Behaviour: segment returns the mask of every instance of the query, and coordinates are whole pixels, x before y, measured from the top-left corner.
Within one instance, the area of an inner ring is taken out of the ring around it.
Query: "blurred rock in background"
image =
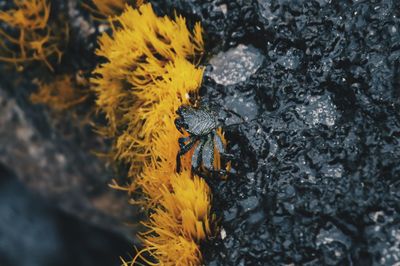
[[[119,256],[125,255],[132,250],[131,244],[122,237],[114,233],[76,218],[71,215],[57,208],[56,204],[46,201],[42,198],[29,192],[5,166],[0,164],[0,266],[63,266],[74,265],[79,266],[120,265]]]

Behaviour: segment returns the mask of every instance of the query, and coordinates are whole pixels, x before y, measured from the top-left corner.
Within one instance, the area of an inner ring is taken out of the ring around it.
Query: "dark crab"
[[[179,117],[175,119],[175,124],[178,130],[182,133],[184,128],[190,135],[187,137],[183,137],[179,139],[180,150],[177,155],[177,162],[176,166],[177,172],[180,172],[181,166],[181,156],[187,153],[194,146],[198,143],[194,150],[192,157],[192,164],[191,162],[192,169],[197,170],[202,165],[208,170],[213,171],[214,169],[213,165],[214,161],[214,146],[220,154],[225,153],[224,145],[220,137],[215,130],[219,127],[219,124],[214,113],[210,110],[203,108],[195,108],[188,106],[181,106],[177,111]]]

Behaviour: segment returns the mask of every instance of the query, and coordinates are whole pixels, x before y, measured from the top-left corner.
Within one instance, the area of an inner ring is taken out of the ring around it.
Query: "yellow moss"
[[[59,47],[59,42],[62,34],[68,39],[68,27],[56,34],[54,29],[48,23],[50,12],[50,4],[45,0],[14,0],[14,4],[15,8],[10,9],[6,11],[0,11],[0,21],[8,25],[8,30],[0,29],[0,50],[1,52],[0,61],[16,64],[35,60],[44,62],[49,69],[53,71],[53,68],[48,60],[48,56],[56,55],[60,62],[62,53]]]
[[[47,4],[45,0],[15,0],[14,2],[17,7],[16,9],[11,9],[5,12],[3,11],[0,12],[0,19],[5,22],[9,25],[13,27],[20,27],[26,29],[43,29],[46,27],[50,12],[50,4]]]
[[[161,198],[163,194],[159,191],[164,185],[171,189],[171,177],[175,173],[176,163],[176,156],[179,150],[178,139],[180,135],[176,129],[167,133],[161,135],[154,140],[154,145],[159,148],[153,156],[152,160],[144,167],[142,172],[138,175],[134,181],[134,182],[138,188],[139,186],[146,196],[147,200],[147,205],[150,207],[154,206]],[[182,168],[186,171],[191,171],[191,157],[192,151],[182,158]]]
[[[93,3],[96,7],[98,11],[104,15],[108,16],[109,15],[113,15],[122,12],[128,0],[92,0]]]
[[[163,265],[200,265],[201,259],[201,255],[198,244],[211,234],[210,223],[210,205],[211,201],[210,192],[208,187],[204,180],[196,176],[192,177],[190,171],[186,170],[178,174],[170,174],[170,187],[164,186],[159,189],[162,196],[150,217],[150,221],[144,224],[150,230],[141,236],[146,247],[144,251]],[[143,259],[142,253],[138,253],[132,262],[132,266],[140,256]]]
[[[53,110],[58,112],[63,111],[83,102],[87,99],[88,95],[83,91],[79,89],[74,77],[70,75],[64,75],[55,78],[52,82],[48,83],[44,83],[40,81],[37,82],[38,87],[38,91],[34,93],[30,96],[32,103],[37,104],[41,104],[45,105],[49,107]]]
[[[91,0],[88,4],[84,2],[82,2],[83,7],[84,7],[90,11],[95,17],[93,18],[100,20],[105,20],[105,18],[121,14],[124,9],[126,5],[129,5],[138,7],[143,4],[143,0]]]
[[[201,255],[199,244],[212,234],[211,226],[213,220],[210,213],[211,195],[210,190],[204,180],[191,174],[191,158],[193,151],[188,152],[182,159],[182,173],[176,173],[176,156],[179,150],[178,139],[183,136],[175,127],[176,110],[183,104],[190,104],[190,96],[196,97],[202,80],[203,68],[196,66],[203,52],[202,29],[197,23],[192,33],[188,30],[184,17],[178,16],[173,20],[167,17],[157,17],[150,4],[145,4],[136,10],[129,6],[120,16],[112,19],[112,35],[104,34],[99,39],[100,47],[96,54],[105,58],[105,62],[96,68],[92,82],[93,88],[97,95],[97,104],[108,120],[108,127],[101,131],[106,137],[115,139],[115,159],[123,161],[130,166],[129,176],[133,184],[122,187],[115,183],[111,185],[118,189],[133,192],[138,189],[143,193],[143,198],[135,203],[144,204],[149,213],[149,221],[143,224],[149,229],[141,237],[144,247],[130,263],[124,261],[124,265],[139,265],[138,258],[150,265],[201,265]],[[219,153],[215,154],[215,166],[220,167]]]
[[[163,130],[167,121],[173,120],[175,116],[174,112],[180,105],[189,103],[189,93],[195,93],[201,84],[203,69],[195,66],[191,63],[196,59],[196,54],[201,53],[203,48],[200,24],[196,25],[193,36],[187,29],[185,19],[178,15],[174,21],[166,17],[157,17],[153,11],[150,4],[144,4],[138,10],[128,7],[122,15],[115,18],[115,25],[112,36],[105,34],[99,40],[100,47],[96,54],[107,59],[107,62],[99,66],[93,73],[97,76],[91,81],[98,96],[97,104],[104,113],[109,122],[109,129],[104,133],[109,137],[116,138],[116,159],[121,160],[131,165],[131,175],[136,174],[142,167],[144,163],[150,161],[154,150],[153,139],[159,135],[164,134]]]

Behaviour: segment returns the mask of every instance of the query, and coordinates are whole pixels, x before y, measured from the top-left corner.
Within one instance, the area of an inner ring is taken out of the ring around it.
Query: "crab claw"
[[[189,127],[188,128],[188,124],[185,121],[185,117],[182,115],[184,114],[181,106],[176,113],[179,115],[174,121],[176,127],[182,134],[183,132],[184,134],[183,129],[187,131]]]
[[[215,169],[213,168],[214,162],[214,143],[212,138],[208,138],[205,142],[203,148],[201,156],[202,156],[202,161],[204,166],[207,170],[212,171]]]
[[[180,107],[176,110],[176,114],[180,116],[182,116],[182,113],[186,107],[183,105],[182,106],[178,106]]]
[[[184,124],[181,118],[176,118],[174,121],[175,126],[179,131],[179,132],[183,134],[184,133],[182,129],[184,128]]]

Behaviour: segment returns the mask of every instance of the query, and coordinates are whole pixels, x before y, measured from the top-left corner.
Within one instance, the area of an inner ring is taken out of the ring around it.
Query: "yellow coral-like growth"
[[[96,7],[99,12],[104,15],[107,16],[122,12],[128,0],[92,0],[93,3]]]
[[[143,193],[142,200],[136,202],[147,207],[149,214],[149,221],[143,224],[150,230],[140,235],[145,248],[130,262],[123,265],[135,265],[138,258],[150,265],[201,265],[200,242],[211,235],[212,218],[210,212],[211,195],[210,190],[204,180],[191,174],[191,151],[182,157],[182,173],[176,173],[176,156],[179,150],[178,139],[183,136],[175,127],[176,110],[183,104],[190,104],[190,96],[196,96],[202,80],[203,68],[196,66],[203,51],[203,43],[200,24],[196,24],[192,34],[187,28],[185,19],[179,15],[173,20],[167,17],[157,17],[150,4],[144,4],[136,10],[127,6],[125,12],[112,20],[112,35],[104,34],[99,41],[100,47],[96,53],[107,60],[94,71],[95,76],[92,80],[93,88],[97,94],[97,104],[108,120],[108,127],[101,131],[104,135],[115,140],[115,156],[117,160],[122,160],[130,166],[129,175],[132,179],[132,185],[128,186],[127,191],[138,189]],[[215,156],[215,167],[220,165],[218,152]],[[114,183],[113,187],[124,189]]]
[[[126,5],[129,5],[138,7],[143,4],[143,0],[92,0],[88,3],[82,2],[83,7],[87,9],[94,15],[96,19],[103,20],[108,17],[117,15],[121,14],[124,9]]]
[[[98,95],[97,104],[104,113],[109,122],[109,127],[103,133],[109,137],[116,138],[116,159],[126,161],[131,167],[131,174],[137,173],[154,155],[154,140],[157,136],[165,135],[165,125],[175,117],[174,111],[181,105],[189,103],[189,94],[196,92],[201,83],[203,73],[203,69],[192,64],[196,59],[196,54],[201,53],[203,48],[200,25],[196,24],[193,35],[187,29],[185,19],[179,15],[174,21],[166,17],[157,17],[149,3],[141,6],[138,10],[128,7],[124,13],[115,19],[115,24],[120,26],[114,28],[112,36],[105,34],[100,38],[100,48],[96,54],[107,59],[107,62],[99,66],[93,73],[98,77],[93,79],[94,89]]]
[[[49,106],[52,110],[57,111],[63,111],[72,107],[86,100],[88,96],[78,89],[78,85],[74,83],[74,78],[69,75],[64,75],[56,78],[50,83],[37,82],[39,88],[37,92],[33,93],[30,97],[32,103],[37,104],[43,104]]]
[[[49,56],[56,54],[60,62],[62,54],[60,50],[58,43],[60,39],[60,34],[56,35],[54,30],[48,24],[50,12],[50,4],[45,0],[14,0],[15,8],[4,11],[0,11],[0,22],[4,22],[10,28],[6,31],[0,28],[0,51],[2,54],[0,61],[2,61],[16,64],[24,62],[36,60],[44,62],[50,70],[54,70],[48,60]],[[68,29],[63,33],[68,34]]]
[[[196,176],[192,178],[190,171],[186,170],[179,174],[173,174],[169,173],[171,179],[170,184],[171,188],[164,186],[159,189],[163,196],[154,212],[150,217],[150,221],[144,224],[150,230],[142,235],[143,242],[146,247],[143,251],[147,251],[152,257],[157,259],[163,265],[200,265],[201,255],[198,243],[211,234],[210,223],[210,191],[204,180]],[[142,253],[138,253],[137,257],[133,260],[132,265],[141,254]]]

